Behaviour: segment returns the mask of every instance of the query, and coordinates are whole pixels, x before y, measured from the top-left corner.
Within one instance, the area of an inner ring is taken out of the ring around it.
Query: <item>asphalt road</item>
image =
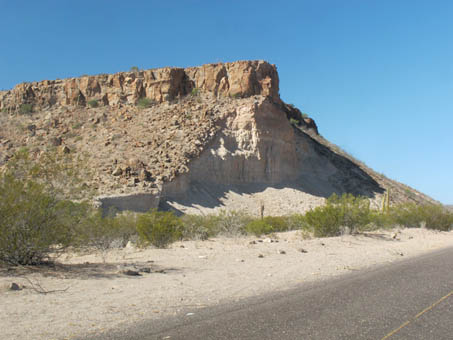
[[[181,316],[138,324],[133,328],[95,338],[97,340],[110,340],[185,339],[327,339],[417,339],[430,340],[453,339],[453,247],[423,256],[369,270],[361,271],[330,280],[311,284],[302,284],[298,287],[284,292],[266,295],[226,305],[184,312]],[[193,315],[186,314],[193,311]]]

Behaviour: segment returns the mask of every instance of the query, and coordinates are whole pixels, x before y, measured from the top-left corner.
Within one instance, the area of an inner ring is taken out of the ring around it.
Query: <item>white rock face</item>
[[[257,183],[275,184],[296,179],[298,175],[295,136],[294,132],[285,115],[278,107],[266,100],[261,100],[245,106],[238,107],[236,111],[226,117],[224,125],[206,151],[202,153],[200,157],[191,163],[189,175],[190,181],[201,181],[209,183],[220,183],[226,185],[243,185]]]

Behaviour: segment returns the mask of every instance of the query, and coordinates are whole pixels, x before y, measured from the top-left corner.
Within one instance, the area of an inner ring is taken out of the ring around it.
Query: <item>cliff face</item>
[[[111,75],[106,74],[59,80],[47,80],[39,82],[24,83],[17,85],[13,90],[0,92],[0,109],[11,111],[17,110],[24,104],[32,104],[35,111],[60,106],[73,106],[86,107],[88,102],[95,100],[99,105],[116,107],[127,104],[136,104],[139,99],[145,97],[157,103],[174,100],[190,94],[194,90],[208,92],[218,97],[249,97],[255,95],[261,95],[272,98],[275,102],[279,102],[279,87],[278,74],[275,66],[262,61],[239,61],[234,63],[204,65],[199,67],[184,68],[164,68],[133,72],[123,72]]]
[[[317,134],[317,127],[313,119],[303,116],[300,110],[283,102],[279,96],[279,82],[276,67],[263,61],[241,61],[227,64],[212,64],[188,68],[168,68],[20,84],[10,91],[0,92],[0,166],[4,165],[19,148],[27,147],[38,161],[43,151],[58,149],[73,154],[86,155],[86,164],[93,172],[85,181],[86,186],[97,189],[102,207],[145,211],[156,207],[194,213],[204,213],[221,209],[247,210],[251,213],[259,213],[261,204],[265,205],[265,213],[277,215],[304,211],[320,204],[333,193],[350,193],[368,196],[377,206],[385,189],[391,188],[393,203],[409,200],[420,202],[431,201],[429,197],[379,175],[341,151]],[[143,108],[137,104],[141,98],[148,98],[152,104]],[[26,103],[29,111],[21,110]]]

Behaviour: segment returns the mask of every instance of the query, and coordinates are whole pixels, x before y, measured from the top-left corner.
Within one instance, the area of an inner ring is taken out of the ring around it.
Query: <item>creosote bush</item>
[[[51,254],[56,255],[66,248],[71,242],[71,234],[67,224],[63,223],[63,218],[64,203],[60,202],[53,196],[47,193],[43,185],[30,181],[19,180],[10,174],[0,176],[0,262],[12,265],[30,265],[39,264],[50,259]]]
[[[276,216],[267,216],[262,219],[255,219],[248,223],[245,228],[246,232],[254,235],[259,236],[263,234],[268,234],[276,232],[280,232],[287,231],[291,229],[290,221],[288,217]]]
[[[369,200],[363,197],[355,197],[350,194],[344,194],[340,197],[334,194],[327,201],[325,206],[318,207],[306,213],[301,224],[310,229],[315,237],[336,236],[348,230],[352,233],[379,228],[390,228],[400,226],[408,228],[415,228],[424,226],[429,229],[434,229],[442,231],[446,231],[453,230],[453,213],[447,210],[440,205],[429,204],[423,205],[418,205],[414,203],[407,203],[391,206],[388,212],[382,212],[370,209]]]
[[[174,213],[167,211],[150,211],[150,212],[140,215],[137,220],[137,230],[141,240],[144,245],[151,244],[159,248],[164,248],[175,241],[182,238],[182,222]]]
[[[391,207],[388,217],[392,224],[399,225],[408,228],[415,228],[424,226],[428,229],[433,229],[443,231],[448,231],[453,229],[453,213],[438,205],[430,204],[432,205],[417,205],[413,203],[408,203]]]
[[[370,208],[368,199],[361,197],[356,197],[350,194],[344,194],[340,197],[334,194],[327,200],[326,205],[315,208],[305,214],[305,221],[312,230],[315,237],[334,236],[341,234],[342,231],[347,230],[353,233],[365,229],[371,222]]]
[[[216,235],[218,231],[217,224],[219,220],[217,216],[211,215],[204,216],[202,215],[196,215],[186,214],[181,217],[181,221],[183,225],[182,236],[183,239],[188,240],[194,239],[197,240],[206,240]]]

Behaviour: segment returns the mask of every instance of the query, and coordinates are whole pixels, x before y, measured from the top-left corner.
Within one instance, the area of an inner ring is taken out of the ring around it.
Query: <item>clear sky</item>
[[[294,104],[316,120],[321,134],[376,170],[419,190],[446,204],[453,204],[453,137],[453,0],[302,0],[296,1],[198,0],[149,1],[86,0],[0,0],[0,89],[8,89],[21,82],[70,77],[85,74],[111,73],[128,70],[134,65],[144,69],[168,66],[193,66],[206,63],[253,59],[263,59],[277,65],[280,77],[280,93],[284,101]]]

